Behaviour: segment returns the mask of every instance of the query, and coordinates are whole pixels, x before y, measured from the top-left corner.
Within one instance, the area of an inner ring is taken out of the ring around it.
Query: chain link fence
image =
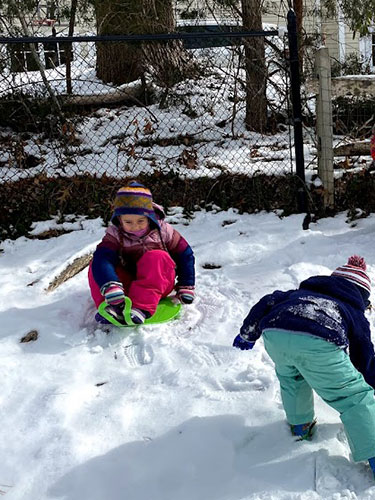
[[[152,179],[178,179],[183,193],[198,191],[193,182],[205,180],[203,194],[207,195],[222,177],[241,179],[234,197],[239,200],[248,196],[249,182],[261,176],[269,187],[268,200],[259,201],[264,196],[258,191],[251,210],[274,207],[276,183],[294,174],[293,149],[293,133],[289,100],[289,69],[285,40],[272,33],[260,37],[265,44],[264,59],[257,61],[251,55],[254,38],[224,34],[219,37],[176,35],[169,39],[149,35],[130,41],[121,40],[117,37],[39,38],[26,43],[24,39],[8,39],[0,45],[0,185],[8,200],[12,188],[19,190],[22,182],[50,185],[58,179],[65,185],[69,180],[86,179],[91,186],[92,180],[106,184],[110,178],[117,187],[126,179],[145,177]],[[253,120],[266,102],[266,118],[256,132]],[[9,209],[13,216],[12,224],[18,225],[22,212],[13,204]],[[259,83],[254,91],[254,74],[249,76],[249,55]],[[56,198],[67,198],[65,187]],[[52,204],[47,211],[57,208]]]

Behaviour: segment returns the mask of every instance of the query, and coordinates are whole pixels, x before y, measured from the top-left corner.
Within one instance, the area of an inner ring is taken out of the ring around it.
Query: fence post
[[[330,60],[328,48],[322,47],[316,51],[315,65],[315,69],[318,82],[318,88],[316,108],[316,126],[317,140],[318,162],[318,174],[324,188],[323,199],[324,209],[330,208],[334,208],[334,186],[333,163],[333,136],[332,113],[331,76]]]
[[[307,212],[307,202],[305,184],[304,155],[303,148],[302,115],[300,88],[301,87],[300,78],[298,47],[297,22],[295,13],[291,8],[287,15],[287,22],[289,49],[290,75],[291,81],[291,94],[293,114],[294,134],[294,143],[296,167],[296,172],[297,176],[300,180],[300,185],[297,192],[298,211],[303,212]],[[309,217],[306,217],[303,225],[304,229],[308,229]]]

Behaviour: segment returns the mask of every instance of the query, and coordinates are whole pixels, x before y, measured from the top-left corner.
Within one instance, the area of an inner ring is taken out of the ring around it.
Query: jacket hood
[[[353,283],[344,278],[333,276],[313,276],[301,282],[299,289],[302,290],[308,290],[332,297],[340,300],[351,305],[351,306],[361,310],[365,310],[366,306],[365,302],[357,286]]]
[[[163,207],[153,202],[152,201],[152,205],[155,213],[147,217],[149,218],[151,223],[151,227],[155,228],[160,230],[159,220],[161,220],[165,219],[165,213]],[[119,219],[117,215],[113,214],[111,220],[111,221],[115,226],[120,227],[120,223]]]

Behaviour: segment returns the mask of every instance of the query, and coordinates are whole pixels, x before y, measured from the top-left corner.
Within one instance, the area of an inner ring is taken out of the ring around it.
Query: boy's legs
[[[132,301],[133,307],[148,312],[153,315],[159,302],[162,297],[166,297],[173,290],[175,282],[175,268],[176,264],[167,252],[162,250],[153,250],[147,252],[141,257],[137,263],[137,272],[136,279],[132,281],[129,287],[128,295]]]
[[[293,350],[293,343],[290,342],[288,337],[295,334],[275,331],[270,333],[266,332],[263,334],[265,349],[275,364],[275,369],[280,385],[282,403],[285,411],[288,423],[292,425],[304,424],[312,421],[314,417],[314,402],[312,390],[291,359],[291,350]]]
[[[265,336],[265,345],[272,344],[271,349],[278,349],[277,359],[287,359],[298,371],[306,381],[322,398],[326,402],[338,411],[346,432],[354,461],[360,461],[375,456],[375,409],[374,390],[365,381],[363,377],[352,364],[348,355],[334,344],[314,336],[278,331],[266,331]],[[301,401],[301,395],[296,394],[296,399]]]
[[[323,358],[323,363],[317,371],[314,359],[310,366],[300,367],[302,374],[314,389],[325,402],[338,411],[346,433],[354,461],[361,461],[375,456],[375,408],[374,389],[366,383],[361,373],[355,368],[347,354],[341,349],[335,349],[334,345],[322,340],[328,344],[327,354]]]

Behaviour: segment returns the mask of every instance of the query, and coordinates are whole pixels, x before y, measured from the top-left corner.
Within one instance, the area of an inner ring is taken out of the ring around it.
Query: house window
[[[55,42],[44,42],[43,45],[44,49],[45,65],[47,69],[50,69],[62,65],[66,64],[69,53],[70,55],[70,60],[73,61],[73,55],[72,46],[70,43],[64,42],[59,43]]]
[[[66,64],[68,54],[70,54],[70,60],[73,60],[73,53],[71,43],[43,42],[43,51],[37,51],[42,63],[44,58],[45,69],[51,69],[58,66]],[[19,72],[38,71],[38,66],[31,52],[29,44],[15,44],[8,46],[10,56],[11,66],[10,68],[11,72]]]
[[[73,59],[73,55],[72,44],[70,43],[64,42],[66,43],[59,43],[58,46],[59,60],[59,64],[62,65],[66,64],[68,56],[69,54],[70,56],[70,61],[74,60]]]
[[[46,69],[50,69],[55,67],[59,65],[58,50],[58,44],[55,42],[44,42],[43,45],[44,51],[45,65]]]
[[[32,54],[29,44],[16,44],[12,45],[9,45],[8,48],[10,56],[10,63],[11,65],[10,70],[13,72],[17,72],[34,71],[38,70],[37,64]]]

